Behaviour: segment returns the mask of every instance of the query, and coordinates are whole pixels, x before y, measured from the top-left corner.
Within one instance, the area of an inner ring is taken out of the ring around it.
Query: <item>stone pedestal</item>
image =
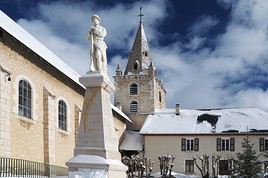
[[[82,113],[76,146],[74,152],[75,157],[70,160],[66,163],[69,169],[69,177],[76,178],[80,177],[95,178],[121,178],[126,177],[126,173],[127,167],[121,163],[121,157],[118,148],[118,139],[116,135],[110,100],[110,93],[114,90],[114,86],[106,76],[98,72],[91,72],[80,78],[80,82],[86,87],[86,91],[84,100]]]

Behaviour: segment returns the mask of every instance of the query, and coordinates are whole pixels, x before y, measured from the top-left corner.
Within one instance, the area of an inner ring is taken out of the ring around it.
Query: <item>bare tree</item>
[[[199,170],[201,174],[202,178],[209,178],[210,173],[209,170],[209,156],[207,155],[202,155],[204,156],[200,156],[199,159],[201,161],[201,165],[198,165],[197,163],[197,159],[198,158],[194,157],[193,156],[194,162],[196,166]]]

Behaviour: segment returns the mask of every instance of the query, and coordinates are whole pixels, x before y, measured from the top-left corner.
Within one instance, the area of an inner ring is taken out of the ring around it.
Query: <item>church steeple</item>
[[[144,31],[143,22],[143,18],[142,20],[143,15],[140,8],[140,22],[138,30],[130,53],[129,54],[128,62],[124,75],[127,75],[130,71],[130,73],[139,74],[140,72],[147,73],[150,65],[152,62],[151,55],[150,57],[149,47],[146,36]]]
[[[139,27],[131,50],[128,57],[128,62],[123,75],[120,66],[116,69],[116,75],[114,76],[115,86],[115,96],[114,100],[116,105],[122,106],[122,111],[131,119],[133,123],[127,127],[129,129],[136,130],[140,130],[146,118],[149,114],[154,113],[156,109],[165,108],[166,104],[166,91],[163,84],[156,74],[156,69],[154,66],[149,47],[144,30],[143,21],[143,14],[140,8],[139,21]]]

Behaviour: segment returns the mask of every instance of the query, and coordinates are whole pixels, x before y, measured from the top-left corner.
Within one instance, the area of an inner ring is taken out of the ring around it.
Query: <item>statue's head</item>
[[[97,24],[101,23],[101,20],[99,16],[95,14],[95,15],[92,16],[91,19],[93,23]]]

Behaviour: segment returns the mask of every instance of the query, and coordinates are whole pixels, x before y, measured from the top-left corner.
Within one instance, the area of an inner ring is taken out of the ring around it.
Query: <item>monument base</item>
[[[126,178],[126,174],[127,168],[121,161],[117,160],[105,159],[102,157],[94,155],[77,155],[68,161],[66,164],[68,167],[69,174],[69,178]]]

